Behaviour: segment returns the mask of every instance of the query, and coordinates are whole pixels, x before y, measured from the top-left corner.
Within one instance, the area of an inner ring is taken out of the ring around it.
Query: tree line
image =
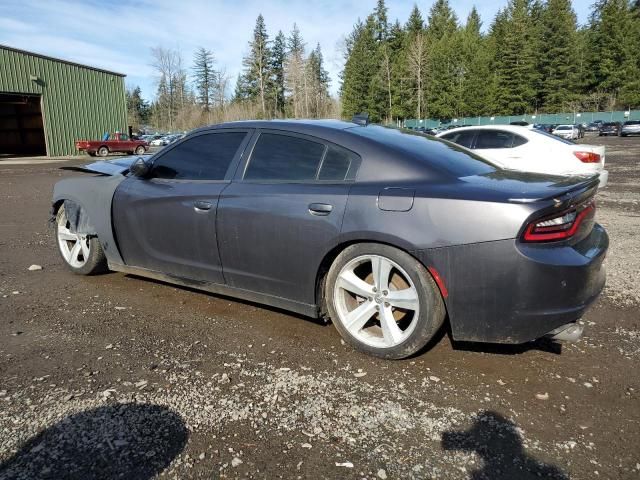
[[[489,115],[519,115],[524,113],[602,110],[640,106],[640,0],[595,0],[587,24],[579,27],[570,0],[511,0],[498,12],[486,32],[482,28],[482,21],[474,6],[464,22],[459,21],[448,0],[436,0],[425,19],[416,5],[405,23],[389,22],[385,0],[378,0],[375,10],[363,21],[358,20],[346,41],[344,70],[341,75],[342,116],[348,118],[359,112],[368,112],[373,121],[393,121],[409,118],[434,118],[446,120],[457,117]]]
[[[248,45],[248,52],[243,59],[243,71],[238,75],[233,95],[230,91],[230,80],[224,68],[218,68],[214,53],[209,49],[201,47],[195,51],[191,67],[186,69],[181,53],[176,50],[160,47],[151,49],[152,61],[151,65],[155,73],[157,89],[154,100],[149,104],[143,98],[139,87],[127,89],[128,120],[130,125],[138,128],[142,125],[152,125],[156,128],[169,131],[186,130],[202,125],[226,121],[251,118],[321,118],[338,114],[336,101],[329,96],[330,77],[324,66],[323,55],[319,44],[308,53],[303,37],[295,23],[288,37],[280,30],[272,41],[268,34],[264,19],[261,13],[257,18],[252,37]]]
[[[127,90],[129,121],[132,126],[151,125],[160,130],[185,130],[206,124],[248,118],[295,118],[352,117],[355,113],[368,112],[372,121],[394,122],[412,118],[435,118],[445,120],[459,117],[573,111],[595,111],[640,107],[640,0],[595,0],[586,25],[579,26],[570,0],[509,0],[485,30],[477,10],[473,8],[463,23],[458,19],[448,0],[436,0],[425,17],[415,4],[405,24],[389,20],[385,0],[378,0],[373,12],[363,21],[359,19],[343,43],[345,65],[340,75],[339,98],[331,98],[329,91],[330,80],[319,44],[309,51],[296,24],[287,36],[281,30],[271,39],[262,15],[258,16],[234,89],[224,67],[219,67],[212,51],[204,47],[197,48],[188,67],[179,51],[161,46],[151,49],[152,65],[156,80],[154,101],[146,103],[138,86]]]

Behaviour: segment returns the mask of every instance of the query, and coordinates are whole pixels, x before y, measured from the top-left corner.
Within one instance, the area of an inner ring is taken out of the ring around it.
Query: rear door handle
[[[325,216],[330,214],[333,208],[333,206],[329,204],[321,203],[311,203],[308,208],[310,213],[314,215],[321,216]]]
[[[212,207],[212,203],[207,201],[206,201],[199,200],[194,202],[194,209],[197,211],[206,211],[211,209]]]

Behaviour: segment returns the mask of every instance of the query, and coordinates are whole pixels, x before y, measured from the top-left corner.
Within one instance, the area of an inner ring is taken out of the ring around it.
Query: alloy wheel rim
[[[404,342],[414,331],[420,311],[420,305],[418,292],[413,282],[404,269],[388,258],[378,255],[363,255],[350,260],[339,272],[334,288],[334,306],[340,322],[351,335],[359,341],[367,345],[380,348],[392,348]]]
[[[89,243],[89,239],[86,235],[75,233],[70,230],[70,224],[63,209],[58,218],[57,236],[59,248],[65,261],[71,266],[75,268],[80,268],[85,265],[89,257],[90,248]]]

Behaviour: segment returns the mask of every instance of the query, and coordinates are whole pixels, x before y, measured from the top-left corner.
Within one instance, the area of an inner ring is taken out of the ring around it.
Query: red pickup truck
[[[110,135],[107,140],[80,140],[76,141],[76,148],[81,151],[86,151],[89,155],[105,157],[111,152],[119,152],[140,155],[145,153],[149,148],[149,144],[142,140],[138,140],[130,139],[128,135],[119,132]]]

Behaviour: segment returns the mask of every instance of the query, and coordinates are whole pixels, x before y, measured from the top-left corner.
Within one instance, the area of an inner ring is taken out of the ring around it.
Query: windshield
[[[575,142],[574,142],[570,140],[559,137],[541,130],[531,130],[537,134],[542,135],[550,139],[566,144],[571,145],[575,145]]]
[[[627,121],[626,120],[625,125],[640,125],[640,121]]]
[[[566,125],[562,125],[557,127],[556,126],[556,130],[572,130],[573,128],[573,127]]]
[[[464,148],[438,138],[417,132],[393,127],[385,127],[374,125],[352,128],[348,130],[355,134],[372,139],[392,148],[399,152],[404,152],[428,165],[458,177],[487,174],[496,171],[498,167]]]

